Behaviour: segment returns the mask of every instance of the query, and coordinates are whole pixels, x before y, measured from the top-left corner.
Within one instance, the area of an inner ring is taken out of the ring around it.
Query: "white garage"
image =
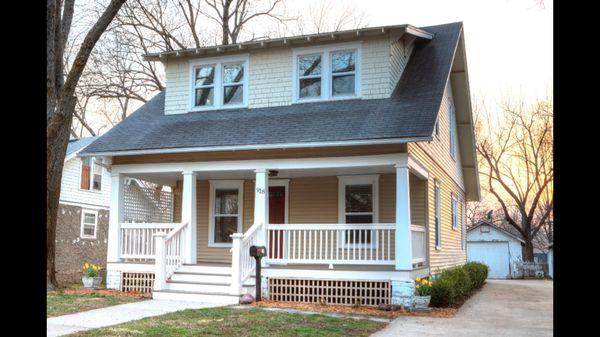
[[[517,265],[522,259],[522,239],[488,222],[483,221],[468,229],[467,236],[467,260],[472,261],[481,262],[489,266],[489,270],[488,277],[501,279],[517,277]]]

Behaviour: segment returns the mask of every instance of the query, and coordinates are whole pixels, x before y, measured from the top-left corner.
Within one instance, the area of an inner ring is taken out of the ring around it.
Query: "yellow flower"
[[[418,276],[415,280],[417,281],[415,282],[420,282],[421,280],[420,276],[419,278]]]
[[[419,287],[420,289],[420,285],[416,285],[417,290]]]

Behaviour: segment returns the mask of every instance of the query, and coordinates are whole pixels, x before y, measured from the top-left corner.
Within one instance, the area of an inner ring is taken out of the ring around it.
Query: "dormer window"
[[[295,102],[311,101],[325,99],[332,99],[355,98],[360,97],[360,43],[351,43],[349,44],[341,44],[302,48],[294,49],[294,65],[293,74],[294,78],[293,97]]]
[[[247,106],[247,79],[248,55],[213,59],[204,59],[200,61],[191,62],[192,89],[191,110],[207,110],[219,108],[235,108]]]

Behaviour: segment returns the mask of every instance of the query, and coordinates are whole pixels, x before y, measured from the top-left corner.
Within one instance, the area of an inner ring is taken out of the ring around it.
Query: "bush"
[[[462,266],[446,270],[439,275],[433,283],[431,290],[431,305],[437,307],[446,307],[458,304],[467,297],[471,295],[474,290],[480,288],[484,283],[488,273],[488,267],[483,264],[474,262],[470,262]]]

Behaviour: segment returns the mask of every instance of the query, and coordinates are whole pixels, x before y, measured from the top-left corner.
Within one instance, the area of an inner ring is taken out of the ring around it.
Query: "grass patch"
[[[133,302],[141,300],[140,298],[130,297],[131,296],[108,295],[93,292],[89,293],[69,293],[61,291],[52,291],[47,293],[47,317],[52,317],[75,313],[104,307]]]
[[[105,336],[223,336],[248,337],[279,336],[283,337],[302,336],[325,336],[329,337],[342,336],[354,337],[363,336],[368,336],[384,327],[385,323],[364,320],[360,320],[336,318],[322,315],[308,315],[266,311],[261,309],[235,309],[225,308],[190,309],[171,313],[160,316],[151,317],[114,326],[86,331],[71,335],[80,337]]]

